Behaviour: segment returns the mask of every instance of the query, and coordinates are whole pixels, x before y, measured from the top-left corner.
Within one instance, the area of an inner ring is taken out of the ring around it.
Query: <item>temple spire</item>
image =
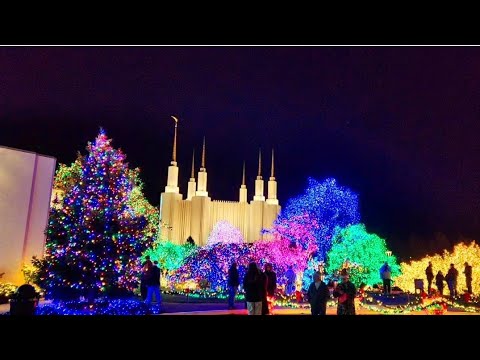
[[[266,203],[270,205],[278,205],[277,192],[277,184],[274,175],[274,149],[272,148],[271,169],[271,175],[268,182],[268,191]]]
[[[172,161],[175,162],[176,162],[176,152],[177,134],[177,128],[178,120],[175,116],[171,116],[175,122],[174,138],[172,154]]]
[[[201,165],[200,169],[198,173],[198,184],[196,194],[196,196],[201,196],[208,197],[207,186],[207,172],[205,166],[205,156],[206,150],[205,141],[205,137],[204,135],[203,142],[203,143]]]
[[[195,154],[195,150],[193,149],[192,161],[191,174],[191,178],[193,179],[195,177],[194,172],[194,162]]]
[[[178,179],[178,168],[176,160],[176,155],[177,133],[177,129],[178,119],[174,116],[170,116],[175,122],[175,129],[173,145],[172,156],[172,160],[168,169],[167,185],[165,188],[165,193],[174,193],[179,194]]]
[[[245,182],[245,162],[244,160],[243,167],[243,171],[242,180],[242,184],[240,185],[246,185]]]
[[[202,158],[201,167],[201,168],[205,169],[205,154],[206,150],[205,141],[205,135],[203,139]]]
[[[187,200],[193,200],[191,199],[195,196],[196,190],[196,186],[194,170],[194,163],[195,155],[195,151],[193,148],[192,164],[191,175],[188,185]]]
[[[242,203],[246,203],[247,201],[247,188],[245,182],[245,160],[243,163],[243,170],[242,183],[239,190],[239,202]]]
[[[257,179],[261,179],[261,149],[259,149],[259,155],[258,168],[258,172]]]
[[[272,147],[272,152],[271,167],[271,178],[275,179],[274,178],[274,150]]]

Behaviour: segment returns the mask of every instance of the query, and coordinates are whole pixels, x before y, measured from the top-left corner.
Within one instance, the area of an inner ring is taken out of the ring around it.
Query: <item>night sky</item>
[[[131,166],[141,168],[148,198],[156,206],[165,187],[172,146],[173,124],[170,115],[179,117],[178,154],[181,192],[186,195],[193,146],[196,150],[196,173],[199,165],[202,137],[206,135],[207,151],[208,190],[213,199],[237,200],[242,170],[242,161],[246,160],[249,201],[253,195],[259,146],[264,151],[263,179],[269,176],[271,147],[275,148],[278,195],[282,206],[289,197],[302,193],[309,175],[320,180],[330,175],[359,194],[362,219],[368,230],[380,234],[402,256],[409,256],[408,239],[417,234],[419,248],[428,250],[428,242],[434,232],[444,232],[453,244],[460,235],[475,238],[480,234],[480,146],[477,139],[480,129],[480,48],[470,47],[49,47],[0,47],[0,145],[29,150],[56,157],[59,162],[72,163],[78,150],[84,153],[87,141],[94,140],[100,125],[126,153]]]

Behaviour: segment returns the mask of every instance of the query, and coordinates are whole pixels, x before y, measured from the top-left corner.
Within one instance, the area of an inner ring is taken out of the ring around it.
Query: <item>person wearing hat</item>
[[[355,315],[355,301],[356,289],[353,283],[349,279],[349,275],[347,269],[343,269],[341,272],[342,282],[336,286],[333,292],[333,296],[338,299],[337,311],[337,315]]]

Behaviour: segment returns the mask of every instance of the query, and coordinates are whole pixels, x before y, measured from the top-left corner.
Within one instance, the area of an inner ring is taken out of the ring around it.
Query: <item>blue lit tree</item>
[[[203,281],[208,282],[208,287],[212,290],[223,290],[227,289],[228,270],[234,260],[237,263],[240,277],[242,280],[249,262],[253,259],[251,254],[250,245],[246,243],[238,243],[234,242],[228,243],[218,242],[197,249],[185,259],[183,264],[170,279],[172,281],[176,283],[181,283],[190,280],[194,280],[199,284]]]
[[[342,227],[358,223],[360,219],[358,200],[358,195],[348,188],[338,185],[335,179],[328,178],[321,182],[309,177],[307,187],[304,193],[289,200],[278,219],[274,225],[274,230],[280,226],[284,227],[286,223],[298,224],[298,219],[303,219],[301,225],[309,232],[304,236],[306,240],[313,236],[318,246],[318,252],[315,257],[319,260],[326,260],[327,253],[330,249],[332,245],[332,237],[337,226]],[[302,243],[302,240],[294,239],[292,236],[292,241]],[[308,219],[308,224],[304,223],[304,219]],[[281,228],[279,232],[286,233]]]
[[[314,273],[318,271],[318,267],[320,263],[315,257],[312,257],[308,260],[307,267],[303,273],[302,280],[302,289],[307,292],[310,285],[313,281],[313,277]]]

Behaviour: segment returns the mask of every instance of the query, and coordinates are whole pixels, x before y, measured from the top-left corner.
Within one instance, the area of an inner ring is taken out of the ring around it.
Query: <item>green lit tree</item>
[[[189,243],[186,243],[182,245],[178,245],[166,240],[162,239],[158,239],[152,244],[154,245],[143,253],[142,260],[145,261],[145,256],[150,256],[151,260],[153,261],[157,260],[159,263],[161,268],[170,271],[176,270],[182,266],[186,258],[193,253],[196,248],[196,246]]]
[[[386,260],[392,269],[392,279],[400,274],[400,269],[396,257],[389,252],[385,240],[375,234],[367,232],[364,224],[349,225],[345,228],[337,228],[334,234],[332,249],[328,252],[327,271],[330,274],[334,274],[344,267],[348,267],[350,271],[350,280],[358,287],[362,282],[368,285],[373,285],[381,282],[379,270]]]

